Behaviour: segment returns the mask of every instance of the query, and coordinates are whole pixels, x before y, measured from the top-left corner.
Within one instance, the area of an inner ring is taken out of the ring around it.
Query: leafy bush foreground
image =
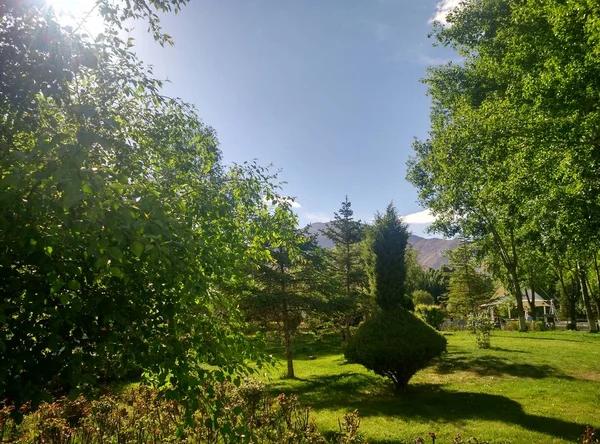
[[[96,400],[88,400],[81,396],[73,400],[61,398],[52,403],[42,403],[36,411],[28,411],[26,406],[22,408],[25,418],[20,425],[12,420],[12,407],[4,406],[0,409],[0,443],[68,444],[131,443],[206,443],[213,444],[229,442],[308,444],[368,444],[359,431],[361,421],[356,410],[345,414],[343,418],[338,420],[340,432],[324,435],[317,429],[310,414],[310,407],[302,407],[297,396],[282,394],[275,396],[268,395],[262,382],[247,379],[238,389],[228,383],[220,384],[213,387],[216,402],[221,403],[228,415],[215,425],[211,416],[197,411],[193,418],[194,426],[184,427],[184,409],[175,400],[166,400],[159,391],[143,386],[128,389],[119,395],[105,395]],[[583,433],[579,442],[583,444],[599,444],[598,432],[589,426]],[[410,441],[398,441],[404,443],[451,442],[441,440],[441,435],[433,432]],[[488,444],[491,442],[472,437],[465,439],[458,434],[450,441],[454,444]]]
[[[65,444],[70,443],[94,444],[99,443],[211,443],[240,442],[273,443],[357,443],[364,442],[358,433],[360,422],[356,411],[348,413],[339,421],[340,432],[326,438],[318,431],[310,414],[310,408],[301,406],[297,396],[281,394],[275,397],[267,394],[263,382],[248,380],[237,388],[228,383],[218,384],[210,388],[217,404],[221,405],[225,414],[217,419],[208,414],[198,411],[190,418],[185,418],[185,410],[177,401],[165,399],[162,392],[143,386],[128,389],[120,395],[106,395],[91,401],[81,397],[75,399],[61,398],[52,403],[42,403],[37,410],[26,412],[22,423],[18,424],[12,420],[12,407],[4,406],[0,411],[0,442],[39,443]],[[188,419],[193,425],[183,426]]]

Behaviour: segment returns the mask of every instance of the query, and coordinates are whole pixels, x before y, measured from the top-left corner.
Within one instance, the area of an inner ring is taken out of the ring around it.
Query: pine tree
[[[448,310],[452,313],[462,316],[477,313],[481,304],[487,302],[493,291],[493,283],[489,277],[477,271],[475,257],[473,248],[468,242],[463,241],[456,250],[449,253],[450,259],[450,267],[452,271],[449,284],[448,301]]]
[[[346,196],[339,213],[335,212],[333,221],[329,223],[328,227],[321,232],[334,243],[334,249],[331,254],[334,258],[334,265],[339,274],[343,276],[345,288],[345,293],[348,297],[364,280],[364,276],[359,267],[360,254],[356,247],[363,237],[363,230],[361,222],[353,220],[353,211],[351,208],[351,203]]]
[[[363,238],[364,229],[362,223],[353,219],[353,211],[347,195],[339,211],[334,213],[334,219],[322,233],[333,242],[334,246],[329,255],[331,265],[336,276],[343,284],[343,288],[336,301],[337,310],[341,315],[341,321],[343,325],[343,339],[348,339],[350,335],[350,325],[357,314],[361,292],[361,288],[365,285],[366,278],[361,261],[359,245]]]
[[[274,323],[283,334],[287,368],[287,377],[295,378],[293,362],[293,344],[294,334],[305,316],[322,312],[326,309],[325,299],[331,293],[332,280],[325,264],[325,251],[316,244],[316,236],[311,236],[306,229],[300,231],[297,227],[297,219],[287,206],[276,208],[273,218],[273,229],[276,235],[271,243],[265,246],[271,259],[261,263],[253,274],[255,287],[242,301],[242,306],[248,318],[261,323],[268,329]]]

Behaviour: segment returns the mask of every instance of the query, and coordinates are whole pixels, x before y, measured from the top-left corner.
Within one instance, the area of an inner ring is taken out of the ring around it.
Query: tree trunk
[[[572,325],[576,326],[575,306],[573,302],[574,298],[569,293],[566,286],[563,275],[561,264],[557,264],[556,269],[556,276],[558,276],[565,299],[567,306],[567,315],[570,320]],[[574,287],[571,293],[575,291]]]
[[[295,378],[294,368],[293,363],[293,356],[291,332],[289,316],[289,313],[287,309],[287,303],[284,307],[284,340],[285,352],[287,363],[287,378]]]
[[[578,283],[574,280],[572,287],[572,291],[569,297],[569,314],[571,323],[576,331],[577,328],[576,326],[577,322],[576,303],[578,298],[579,288]]]
[[[595,303],[596,301],[598,319],[600,322],[600,272],[597,259],[597,253],[595,253],[594,256],[594,264],[597,281],[598,287],[598,294],[594,296]]]
[[[515,267],[510,267],[510,275],[512,279],[515,292],[516,301],[517,305],[517,311],[519,319],[519,331],[523,332],[527,331],[527,326],[525,318],[522,296],[520,285]]]
[[[597,333],[598,331],[595,318],[591,307],[589,294],[584,270],[583,270],[578,262],[576,266],[578,273],[582,292],[581,292],[586,312],[586,317],[588,322],[589,328],[589,332],[593,333]]]
[[[351,337],[350,326],[351,322],[351,318],[348,314],[345,318],[344,323],[345,321],[344,328],[344,332],[345,340],[349,340]]]
[[[533,276],[532,277],[531,282],[530,287],[531,285],[532,299],[532,304],[530,305],[532,313],[532,318],[533,322],[535,322],[537,318],[536,319],[535,306],[535,282]]]

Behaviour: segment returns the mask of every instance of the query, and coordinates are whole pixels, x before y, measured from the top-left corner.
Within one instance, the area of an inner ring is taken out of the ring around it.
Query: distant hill
[[[419,263],[425,268],[431,268],[438,269],[443,265],[449,262],[442,254],[447,250],[453,250],[457,248],[459,243],[458,239],[449,240],[437,238],[425,238],[415,235],[410,235],[408,241],[412,248],[417,251]],[[332,248],[334,243],[320,232],[327,227],[328,223],[317,222],[311,225],[309,229],[309,233],[317,234],[317,241],[319,245],[325,248]]]

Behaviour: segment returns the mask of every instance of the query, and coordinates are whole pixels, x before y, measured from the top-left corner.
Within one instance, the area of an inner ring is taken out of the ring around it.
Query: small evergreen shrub
[[[487,315],[483,313],[481,313],[474,315],[470,315],[468,321],[468,325],[472,332],[475,336],[478,347],[486,349],[490,348],[490,344],[491,332],[495,327],[494,323],[491,318]]]
[[[420,304],[415,307],[415,314],[429,325],[436,329],[436,330],[440,330],[440,326],[445,318],[445,314],[441,310],[439,306],[435,305],[430,305]]]
[[[411,377],[419,370],[429,365],[434,358],[442,354],[446,349],[446,339],[427,324],[413,314],[401,308],[379,312],[362,324],[347,345],[345,356],[348,361],[361,364],[378,374],[392,380],[397,392],[405,391]]]

